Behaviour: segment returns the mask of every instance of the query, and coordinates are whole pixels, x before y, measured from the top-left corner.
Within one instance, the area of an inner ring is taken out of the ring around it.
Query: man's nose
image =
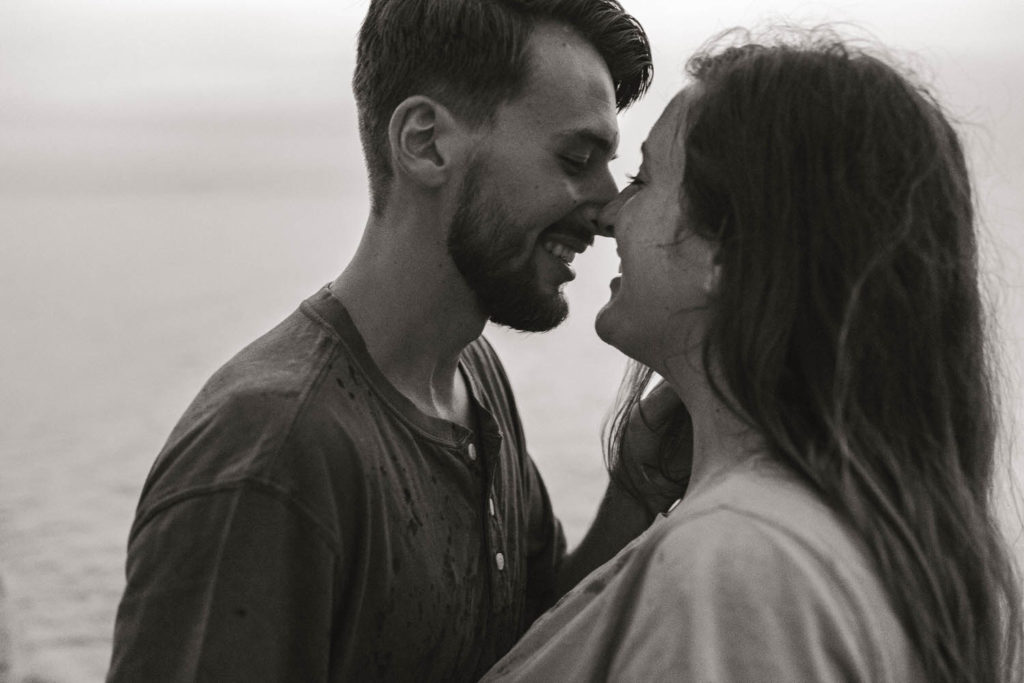
[[[594,186],[592,192],[592,199],[588,203],[585,212],[585,217],[587,221],[593,228],[596,235],[607,237],[612,237],[611,224],[605,220],[605,214],[608,206],[613,203],[618,194],[618,189],[609,169],[605,169],[594,181]]]
[[[619,191],[617,186],[612,176],[610,169],[606,165],[595,181],[597,186],[595,191],[596,197],[596,202],[601,206],[606,205],[618,195]]]
[[[606,237],[613,238],[615,235],[615,223],[620,205],[619,195],[616,195],[613,199],[605,204],[599,211],[595,221],[596,230],[596,234]]]

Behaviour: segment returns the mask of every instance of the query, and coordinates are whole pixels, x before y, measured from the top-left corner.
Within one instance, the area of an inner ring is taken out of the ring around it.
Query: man
[[[574,277],[570,262],[593,241],[598,209],[616,193],[607,165],[617,145],[616,112],[645,91],[651,71],[644,31],[612,0],[373,0],[360,34],[355,86],[373,205],[357,255],[338,278],[215,374],[176,427],[146,482],[129,542],[126,590],[119,609],[110,681],[224,680],[474,680],[505,652],[545,606],[650,524],[653,507],[610,488],[588,538],[569,556],[542,482],[528,454],[510,388],[493,350],[480,335],[487,319],[523,330],[549,330],[567,315],[560,288]]]

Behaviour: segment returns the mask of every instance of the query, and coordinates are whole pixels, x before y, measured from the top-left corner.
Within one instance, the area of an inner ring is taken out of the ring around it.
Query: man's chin
[[[489,318],[491,322],[522,332],[545,332],[555,328],[567,318],[568,312],[568,304],[560,292],[554,297],[548,298],[542,301],[534,300],[521,300],[513,302],[507,302],[489,307],[490,313]]]

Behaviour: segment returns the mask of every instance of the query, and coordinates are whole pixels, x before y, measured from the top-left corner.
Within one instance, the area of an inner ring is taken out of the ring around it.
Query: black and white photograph
[[[1024,679],[1024,8],[1020,0],[724,0],[715,3],[639,0],[0,0],[0,683],[459,681],[841,681],[1010,683]]]

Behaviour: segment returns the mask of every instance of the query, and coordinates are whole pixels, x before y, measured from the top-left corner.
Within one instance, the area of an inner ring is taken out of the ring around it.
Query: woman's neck
[[[689,411],[692,420],[694,445],[692,471],[687,495],[703,488],[719,474],[765,451],[763,437],[732,410],[713,389],[701,362],[690,357],[678,356],[666,360],[663,377],[675,390]]]

